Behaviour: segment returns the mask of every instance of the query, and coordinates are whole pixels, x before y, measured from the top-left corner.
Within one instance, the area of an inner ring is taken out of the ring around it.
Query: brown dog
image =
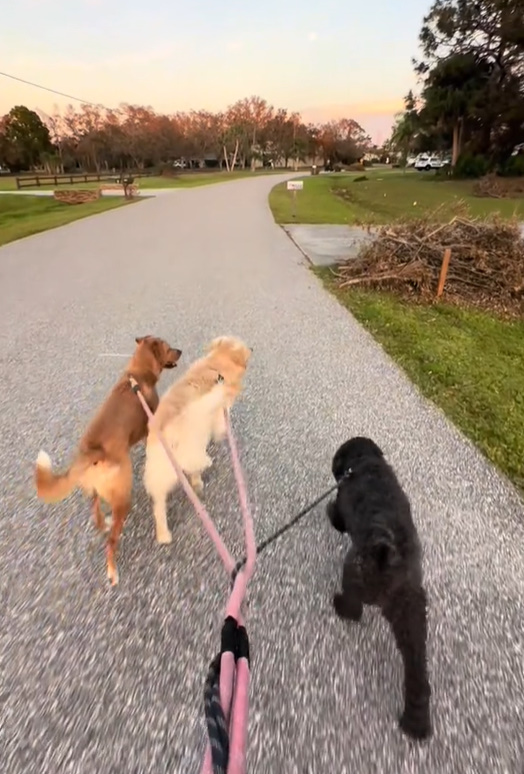
[[[130,448],[146,437],[148,428],[147,417],[137,396],[132,392],[128,377],[134,377],[152,412],[156,411],[159,401],[156,385],[163,369],[175,367],[182,353],[180,349],[174,349],[164,340],[149,335],[136,338],[137,347],[124,372],[82,437],[76,457],[68,471],[60,475],[53,474],[51,460],[45,452],[41,451],[37,459],[35,475],[38,496],[46,502],[56,502],[64,499],[78,486],[87,494],[93,497],[93,517],[97,528],[104,529],[105,524],[100,505],[100,498],[108,503],[112,511],[112,523],[107,542],[107,567],[108,577],[112,585],[118,584],[116,557],[118,541],[130,508],[132,485],[132,464],[130,456]]]

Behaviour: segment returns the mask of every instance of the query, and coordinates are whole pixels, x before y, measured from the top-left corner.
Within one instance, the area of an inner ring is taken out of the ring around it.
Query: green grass
[[[188,188],[262,175],[281,173],[286,170],[257,170],[254,174],[249,170],[237,170],[230,173],[223,171],[205,173],[181,174],[175,178],[156,176],[137,178],[140,189],[169,188]],[[16,176],[1,176],[0,181],[0,190],[16,191]],[[98,188],[105,181],[96,181],[87,183],[78,183],[56,186],[60,188]],[[55,190],[54,184],[33,189],[25,188],[23,190]]]
[[[448,220],[461,199],[467,204],[471,215],[483,217],[496,211],[502,216],[508,218],[515,214],[524,220],[524,197],[516,199],[496,199],[475,197],[472,193],[473,181],[456,181],[436,179],[433,174],[410,172],[406,173],[384,170],[374,170],[363,173],[368,177],[367,181],[355,182],[356,174],[334,174],[304,178],[304,190],[297,193],[297,218],[292,218],[291,195],[286,189],[286,183],[279,184],[270,192],[269,203],[277,223],[343,224],[368,223],[375,224],[392,223],[404,216],[417,217],[442,205],[438,220]]]
[[[337,290],[330,270],[315,268],[315,272],[342,303],[374,336],[398,363],[426,397],[434,401],[461,430],[482,450],[484,454],[520,488],[524,488],[524,321],[503,321],[484,313],[441,304],[426,306],[410,303],[388,293],[359,290]]]
[[[124,199],[116,198],[102,198],[94,202],[75,205],[68,205],[55,201],[52,197],[2,194],[0,198],[0,246],[24,237],[64,225],[78,219],[128,204]]]

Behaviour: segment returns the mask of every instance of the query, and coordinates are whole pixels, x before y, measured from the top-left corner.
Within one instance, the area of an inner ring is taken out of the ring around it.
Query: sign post
[[[297,201],[296,197],[297,195],[297,191],[303,190],[304,184],[302,180],[288,180],[287,183],[287,190],[292,193],[292,218],[296,219],[297,211]]]

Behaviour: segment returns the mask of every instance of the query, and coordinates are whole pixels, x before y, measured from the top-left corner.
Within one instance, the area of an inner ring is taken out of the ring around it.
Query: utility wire
[[[0,71],[0,76],[1,76],[20,82],[34,87],[78,102],[95,107],[102,107],[108,110],[110,109],[100,103],[95,103],[91,101],[82,99],[77,97],[30,81],[5,72]]]

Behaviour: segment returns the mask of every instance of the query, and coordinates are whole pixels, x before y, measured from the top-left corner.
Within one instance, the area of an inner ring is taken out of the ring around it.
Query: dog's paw
[[[361,619],[363,611],[363,607],[361,603],[353,600],[349,600],[342,594],[337,593],[333,597],[333,606],[337,615],[343,619],[348,619],[357,622]]]
[[[197,495],[202,496],[204,491],[204,484],[202,478],[198,477],[199,478],[191,478],[190,483],[192,488]]]
[[[202,479],[202,470],[206,468],[202,468],[199,472],[196,472],[188,475],[188,479],[191,486],[197,495],[202,495],[204,488],[204,483]],[[206,464],[206,467],[210,466]]]
[[[339,617],[345,618],[344,603],[344,598],[342,594],[337,593],[333,597],[333,606],[336,612]]]
[[[172,543],[172,535],[171,531],[167,530],[163,532],[157,532],[156,539],[157,537],[157,542],[160,544],[168,544]]]
[[[114,568],[108,567],[107,575],[109,582],[112,587],[118,585],[119,581],[119,576],[117,568],[115,566]]]
[[[415,715],[412,713],[408,713],[404,712],[399,719],[399,726],[404,733],[412,739],[419,741],[429,738],[432,734],[432,730],[429,712]]]

